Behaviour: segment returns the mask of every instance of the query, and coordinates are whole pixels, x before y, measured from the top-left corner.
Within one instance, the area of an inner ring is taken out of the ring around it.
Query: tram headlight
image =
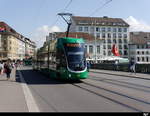
[[[69,77],[71,77],[71,74],[69,74]]]

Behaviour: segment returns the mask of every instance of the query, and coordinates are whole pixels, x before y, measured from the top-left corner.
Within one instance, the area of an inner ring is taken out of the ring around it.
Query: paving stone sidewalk
[[[25,99],[22,87],[20,82],[16,82],[16,71],[14,68],[12,71],[10,80],[7,80],[6,75],[7,74],[1,74],[0,77],[0,112],[28,112],[28,110]]]

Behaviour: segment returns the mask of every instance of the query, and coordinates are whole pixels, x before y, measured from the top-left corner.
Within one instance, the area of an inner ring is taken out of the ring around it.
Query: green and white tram
[[[34,64],[34,68],[35,68],[48,75],[51,77],[61,79],[77,80],[84,79],[88,78],[88,72],[86,59],[85,55],[84,40],[81,38],[58,38],[60,39],[50,41],[50,42],[46,44],[38,51],[37,56],[37,60]]]

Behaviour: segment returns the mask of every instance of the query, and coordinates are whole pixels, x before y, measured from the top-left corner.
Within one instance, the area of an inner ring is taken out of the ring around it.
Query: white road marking
[[[24,79],[21,72],[19,71],[18,70],[20,77],[22,83],[21,83],[25,97],[25,98],[29,112],[40,112],[40,111],[35,101],[31,92]]]

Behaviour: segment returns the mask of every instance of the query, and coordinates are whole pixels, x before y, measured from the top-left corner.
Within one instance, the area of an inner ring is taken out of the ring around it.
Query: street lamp
[[[58,15],[62,17],[68,25],[66,37],[70,36],[69,35],[69,32],[71,24],[72,24],[71,20],[68,20],[64,17],[66,16],[70,18],[72,15],[71,13],[58,13]]]

